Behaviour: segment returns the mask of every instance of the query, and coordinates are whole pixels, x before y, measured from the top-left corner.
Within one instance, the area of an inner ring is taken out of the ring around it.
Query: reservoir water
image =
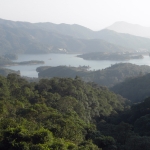
[[[36,72],[36,68],[40,66],[57,66],[61,65],[72,66],[78,67],[79,65],[81,66],[85,65],[86,66],[90,66],[91,68],[91,70],[97,70],[106,68],[112,65],[113,64],[119,63],[123,62],[124,64],[126,62],[139,65],[149,65],[150,67],[150,57],[145,55],[143,59],[135,59],[127,61],[115,61],[103,60],[99,61],[91,60],[85,60],[81,58],[77,57],[76,58],[77,54],[54,54],[50,53],[50,54],[30,55],[24,54],[18,56],[18,60],[15,61],[18,62],[23,61],[36,60],[43,61],[46,63],[42,65],[41,64],[35,65],[25,65],[13,66],[5,67],[16,71],[20,70],[22,76],[34,77],[38,77],[38,73]]]

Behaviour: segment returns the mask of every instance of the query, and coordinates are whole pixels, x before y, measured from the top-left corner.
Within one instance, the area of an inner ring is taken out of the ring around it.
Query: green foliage
[[[139,133],[141,135],[145,135],[150,136],[150,114],[148,114],[146,115],[141,117],[135,121],[134,126],[134,128],[135,126],[134,131]]]
[[[8,84],[6,78],[4,78],[0,76],[0,100],[7,100],[5,99],[9,98],[10,94],[8,87]]]
[[[140,74],[145,74],[150,73],[150,67],[144,65],[140,66],[128,63],[121,63],[113,65],[112,66],[105,69],[94,71],[88,70],[83,67],[83,69],[81,66],[77,67],[58,66],[56,67],[43,67],[37,68],[38,73],[39,72],[38,76],[41,78],[45,78],[59,77],[74,78],[77,76],[78,76],[87,82],[93,82],[98,84],[101,85],[110,87],[125,80],[126,78],[133,77],[138,77],[142,75]],[[73,87],[69,87],[72,88],[73,91]],[[130,88],[131,90],[131,87],[127,87]],[[130,85],[132,86],[131,83]]]
[[[114,144],[115,146],[115,141],[113,137],[109,136],[102,136],[100,137],[96,137],[94,140],[94,142],[97,146],[98,144],[98,147],[104,148],[104,149],[112,147]]]
[[[43,129],[39,129],[39,130],[34,132],[32,136],[32,140],[33,144],[36,144],[41,143],[42,144],[47,143],[51,144],[53,142],[53,138],[52,134],[49,130]]]
[[[125,149],[126,150],[141,150],[141,149],[145,150],[149,150],[150,144],[150,137],[142,136],[144,137],[137,136],[133,136],[135,137],[131,137],[130,140],[129,138],[126,144],[127,145]]]
[[[0,76],[1,88],[5,89],[0,96],[0,149],[9,150],[21,149],[28,150],[94,150],[114,150],[121,149],[128,150],[127,144],[134,148],[134,146],[130,141],[137,141],[141,139],[139,143],[139,147],[143,145],[145,139],[148,145],[149,139],[149,108],[150,102],[149,98],[140,104],[132,105],[131,110],[127,100],[118,95],[116,95],[104,87],[100,87],[91,83],[84,83],[78,76],[74,79],[68,78],[54,78],[50,80],[46,79],[40,80],[39,83],[29,83],[24,79],[19,76],[11,73],[7,78],[1,77]],[[144,150],[147,150],[146,145]]]
[[[1,113],[0,115],[1,119],[0,126],[1,131],[0,134],[0,142],[1,148],[12,149],[57,149],[76,150],[80,147],[79,144],[85,141],[85,137],[87,133],[87,130],[92,122],[92,118],[96,115],[96,117],[99,113],[105,115],[109,115],[113,109],[117,111],[121,111],[124,105],[124,101],[120,102],[115,95],[104,88],[94,88],[90,85],[85,83],[78,78],[74,79],[62,79],[56,78],[49,80],[44,79],[37,83],[29,83],[16,74],[11,74],[6,77],[8,78],[1,77],[1,81],[2,85],[1,88],[5,89],[2,93],[0,98],[2,98],[0,108]],[[112,100],[116,103],[111,109],[103,112],[102,106],[104,105],[107,106]],[[108,101],[103,103],[103,99]],[[83,148],[85,148],[88,146],[84,145]],[[99,103],[101,103],[101,107],[99,107]],[[107,97],[105,93],[108,93]],[[94,112],[94,108],[96,108]]]
[[[117,85],[116,85],[110,89],[112,90],[116,93],[121,95],[126,98],[130,99],[133,103],[136,103],[141,101],[146,98],[150,96],[150,74],[145,74],[147,75],[142,75],[141,77],[141,75],[138,77],[126,79],[125,81]]]
[[[51,150],[47,144],[35,144],[37,145],[33,145],[29,148],[32,150]]]
[[[16,148],[20,149],[22,148],[23,149],[28,149],[28,146],[30,145],[26,144],[30,141],[30,135],[28,131],[22,127],[20,126],[19,128],[19,126],[15,128],[8,128],[4,130],[3,129],[2,135],[3,133],[3,139],[1,141],[2,148],[7,149],[18,149]]]
[[[97,148],[99,147],[95,145],[91,142],[93,141],[87,141],[82,143],[81,143],[79,147],[79,150],[103,150],[101,148]]]

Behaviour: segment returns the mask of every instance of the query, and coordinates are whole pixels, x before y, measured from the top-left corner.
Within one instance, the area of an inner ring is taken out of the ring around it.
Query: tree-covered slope
[[[150,67],[145,65],[140,66],[128,63],[119,63],[121,64],[116,64],[109,67],[105,69],[95,71],[85,70],[87,69],[82,69],[82,67],[69,67],[65,66],[49,67],[40,67],[44,69],[39,69],[37,68],[39,78],[43,78],[62,77],[69,77],[73,78],[76,76],[80,76],[84,81],[89,82],[94,82],[100,85],[107,86],[109,87],[114,85],[123,81],[127,78],[132,77],[136,77],[142,74],[145,74],[150,73]]]
[[[117,142],[117,146],[113,149],[117,148],[115,149],[120,150],[140,150],[141,148],[145,150],[149,150],[150,144],[150,125],[149,127],[150,121],[150,98],[148,98],[141,102],[142,103],[132,105],[132,107],[128,110],[123,112],[116,116],[111,116],[105,119],[105,121],[103,120],[99,120],[99,123],[97,123],[97,127],[99,131],[101,131],[102,134],[113,137]],[[101,141],[96,141],[99,142]]]
[[[142,75],[142,73],[139,77],[126,79],[124,82],[118,84],[111,88],[114,92],[119,94],[129,99],[133,102],[139,102],[144,99],[148,97],[150,97],[150,74]]]
[[[83,69],[82,69],[75,67],[60,66],[54,67],[50,67],[46,66],[48,67],[39,67],[36,69],[40,78],[47,78],[45,77],[49,78],[56,77],[61,77],[61,78],[65,77],[76,78],[74,77],[79,76],[81,77],[85,75],[86,73],[90,73],[89,72]]]
[[[150,73],[150,67],[145,65],[141,65],[141,66],[129,63],[118,63],[120,64],[115,64],[107,68],[100,70],[99,70],[92,72],[88,75],[86,77],[88,80],[88,77],[91,78],[90,80],[100,85],[103,85],[111,87],[112,86],[123,81],[127,78],[132,77],[136,77],[141,75],[141,74],[145,75],[144,74]]]
[[[28,150],[111,150],[141,150],[141,146],[143,150],[149,150],[150,143],[149,122],[149,118],[150,98],[146,99],[142,103],[133,105],[130,109],[130,102],[122,97],[111,92],[106,88],[98,86],[94,84],[89,84],[84,82],[78,77],[73,79],[69,78],[52,78],[51,80],[45,79],[40,80],[39,83],[30,83],[16,74],[9,74],[7,78],[0,76],[0,149],[9,150],[23,149]]]
[[[13,149],[44,150],[88,150],[100,150],[102,148],[115,143],[113,137],[111,144],[104,145],[97,145],[89,136],[91,131],[96,133],[96,127],[94,124],[96,116],[102,118],[113,114],[117,114],[121,112],[129,107],[128,101],[120,96],[116,95],[105,88],[96,86],[95,87],[82,81],[78,78],[73,79],[69,78],[54,78],[50,80],[44,79],[39,81],[39,83],[29,83],[16,74],[10,74],[5,78],[0,76],[0,145],[0,149],[9,150]],[[106,136],[99,135],[103,140]]]
[[[0,75],[3,76],[8,76],[6,75],[14,73],[20,75],[20,71],[16,71],[9,69],[0,67]]]

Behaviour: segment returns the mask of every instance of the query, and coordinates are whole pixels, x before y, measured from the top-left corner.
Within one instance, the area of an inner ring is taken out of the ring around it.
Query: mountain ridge
[[[139,36],[143,37],[150,38],[150,27],[146,27],[136,24],[132,24],[127,22],[121,21],[117,21],[119,22],[116,22],[113,24],[107,27],[107,29],[109,29],[115,31],[119,33],[127,33],[132,35]]]
[[[11,52],[18,53],[42,53],[57,52],[61,52],[60,49],[64,49],[68,52],[73,53],[83,52],[82,53],[94,51],[108,51],[112,50],[119,51],[132,51],[132,49],[123,47],[109,43],[101,39],[78,39],[67,35],[63,35],[63,34],[50,31],[46,31],[41,29],[35,28],[36,29],[22,27],[12,28],[9,26],[0,24],[0,45],[1,53]]]
[[[17,22],[6,20],[0,19],[0,34],[1,50],[2,52],[9,51],[25,53],[40,53],[59,52],[80,53],[95,52],[104,51],[102,52],[125,51],[137,51],[141,50],[150,51],[150,39],[126,34],[119,33],[109,30],[93,31],[85,27],[75,24],[71,25],[65,24],[61,24],[57,25],[52,23],[37,23],[21,22]],[[62,49],[65,51],[60,51]]]

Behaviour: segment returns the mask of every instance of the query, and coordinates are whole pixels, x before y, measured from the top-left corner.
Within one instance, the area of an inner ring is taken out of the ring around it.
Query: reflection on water
[[[103,69],[117,63],[123,62],[127,62],[139,65],[149,65],[150,67],[150,57],[148,56],[144,56],[144,59],[137,59],[126,61],[115,61],[101,60],[103,61],[85,60],[83,59],[75,56],[78,54],[48,54],[32,55],[28,55],[24,54],[18,56],[18,62],[22,61],[37,60],[43,61],[46,63],[43,65],[32,65],[28,66],[24,65],[20,66],[16,66],[6,67],[13,70],[20,70],[22,76],[37,77],[38,77],[38,73],[36,72],[36,68],[40,66],[57,66],[62,65],[73,66],[78,67],[79,65],[83,66],[84,65],[88,66],[88,64],[91,68],[91,70],[94,70]]]

